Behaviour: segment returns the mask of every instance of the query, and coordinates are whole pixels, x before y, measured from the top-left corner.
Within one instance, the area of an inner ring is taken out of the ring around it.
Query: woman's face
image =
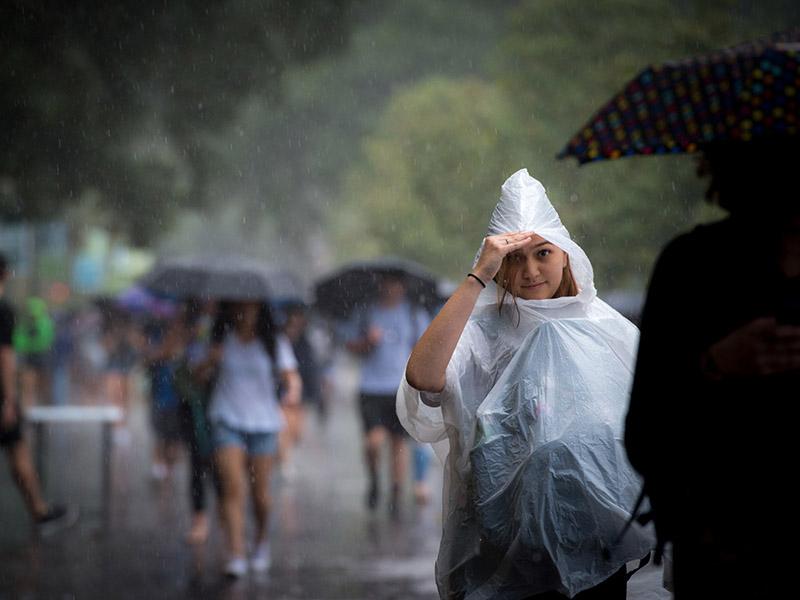
[[[236,326],[241,331],[251,331],[255,330],[258,320],[260,309],[260,304],[257,302],[242,302],[236,307],[235,314]]]
[[[527,245],[508,255],[508,274],[511,284],[509,288],[514,295],[524,300],[538,300],[552,298],[560,287],[568,261],[566,253],[556,246],[535,234]]]

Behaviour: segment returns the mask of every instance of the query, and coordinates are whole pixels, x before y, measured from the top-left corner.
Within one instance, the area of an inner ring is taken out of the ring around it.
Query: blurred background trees
[[[442,275],[457,277],[469,266],[504,178],[523,166],[544,183],[568,227],[594,261],[600,287],[643,287],[655,254],[666,239],[715,213],[701,202],[705,184],[696,178],[692,156],[623,160],[580,168],[554,156],[597,107],[647,64],[694,55],[800,24],[800,6],[795,0],[611,0],[590,3],[577,0],[410,0],[403,2],[352,0],[242,0],[55,3],[10,1],[0,9],[0,218],[4,220],[67,219],[75,226],[101,223],[127,242],[157,253],[189,252],[210,247],[253,254],[287,263],[309,277],[344,259],[388,253],[420,260]]]
[[[161,232],[179,205],[198,206],[217,199],[209,197],[212,181],[224,174],[215,168],[215,153],[209,139],[232,121],[244,101],[253,96],[268,99],[280,95],[280,76],[288,65],[338,50],[345,44],[350,0],[222,0],[211,2],[144,0],[133,2],[115,0],[72,2],[9,0],[0,9],[0,140],[0,214],[5,218],[33,218],[49,216],[93,191],[134,242],[144,243]]]

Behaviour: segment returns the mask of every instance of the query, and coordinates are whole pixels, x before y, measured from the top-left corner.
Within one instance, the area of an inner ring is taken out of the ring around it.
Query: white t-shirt
[[[282,335],[276,336],[276,368],[260,340],[256,339],[243,343],[235,333],[231,333],[224,340],[219,376],[212,397],[209,414],[212,422],[222,422],[231,427],[249,432],[278,432],[284,427],[285,421],[278,402],[275,376],[278,372],[297,369],[297,363],[289,341]]]

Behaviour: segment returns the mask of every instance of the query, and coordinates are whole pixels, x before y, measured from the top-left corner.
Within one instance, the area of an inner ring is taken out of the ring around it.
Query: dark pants
[[[214,473],[212,457],[202,454],[197,450],[196,446],[190,445],[190,464],[191,468],[190,483],[190,490],[191,502],[194,512],[200,512],[205,510],[207,505],[207,486],[210,482],[217,490],[217,481]]]
[[[213,456],[208,447],[198,438],[197,431],[198,426],[205,426],[205,422],[198,424],[196,417],[192,412],[192,407],[186,403],[182,403],[180,411],[182,435],[190,454],[190,469],[189,488],[192,507],[194,512],[200,512],[205,510],[207,505],[207,487],[210,483],[219,494],[219,484],[213,464]]]
[[[627,596],[627,578],[626,567],[622,568],[606,580],[596,586],[578,593],[572,600],[625,600]],[[556,591],[534,595],[527,600],[561,600],[568,597]]]
[[[365,433],[377,427],[384,427],[392,436],[407,436],[405,430],[400,422],[396,412],[396,394],[378,395],[361,392],[359,406]]]
[[[22,441],[22,429],[19,406],[17,406],[17,420],[9,427],[5,429],[0,421],[0,448],[11,450]],[[2,414],[3,408],[3,401],[0,397],[0,415]]]

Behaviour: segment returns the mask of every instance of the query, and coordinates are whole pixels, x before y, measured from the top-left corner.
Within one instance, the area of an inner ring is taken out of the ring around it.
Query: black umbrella
[[[404,279],[409,300],[430,310],[434,310],[440,302],[437,285],[437,278],[422,266],[411,261],[392,257],[350,263],[318,281],[315,287],[316,306],[319,311],[326,316],[338,319],[346,318],[356,309],[365,307],[377,298],[381,278],[385,275],[401,275]]]
[[[271,291],[271,300],[276,303],[293,303],[306,304],[309,300],[309,290],[292,271],[284,269],[267,269],[266,274],[268,278],[269,287]]]
[[[194,297],[227,300],[265,300],[271,297],[270,276],[266,266],[257,260],[237,255],[199,255],[167,259],[160,262],[138,282],[143,286],[154,293],[177,298],[187,298]]]
[[[800,92],[800,29],[774,35],[768,39],[742,44],[706,55],[650,67],[640,73],[590,119],[560,153],[559,158],[574,156],[581,163],[629,156],[692,152],[703,144],[721,141],[746,141],[763,137],[797,136],[800,132],[798,96]]]

